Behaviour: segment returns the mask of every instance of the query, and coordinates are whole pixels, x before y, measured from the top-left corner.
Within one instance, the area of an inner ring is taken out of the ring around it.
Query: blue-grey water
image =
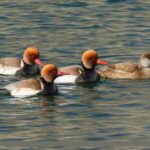
[[[3,150],[93,150],[107,149],[124,150],[150,150],[150,80],[102,80],[100,82],[81,86],[77,85],[64,85],[59,86],[59,94],[55,96],[45,97],[34,96],[36,97],[22,99],[13,97],[6,93],[0,92],[0,149]],[[19,0],[0,0],[0,57],[15,56],[22,57],[23,50],[30,45],[34,45],[38,47],[41,53],[42,60],[46,63],[55,63],[58,67],[73,64],[80,64],[80,58],[83,51],[92,48],[97,51],[102,59],[114,63],[128,61],[138,62],[139,56],[146,51],[150,51],[150,0],[52,0],[27,0],[23,1]],[[7,84],[19,80],[14,76],[4,76],[0,75],[0,84],[1,87]]]

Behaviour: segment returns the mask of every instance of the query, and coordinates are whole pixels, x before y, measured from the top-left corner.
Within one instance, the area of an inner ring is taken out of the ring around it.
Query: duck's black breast
[[[87,71],[83,70],[81,74],[80,74],[76,80],[76,83],[92,82],[96,82],[96,81],[100,80],[100,77],[96,71],[94,70]]]
[[[57,87],[53,82],[51,83],[46,82],[43,78],[40,78],[40,80],[43,86],[43,91],[42,89],[41,95],[48,95],[57,94],[58,92],[58,88]]]
[[[40,74],[40,70],[38,66],[36,64],[32,65],[29,65],[24,62],[23,61],[23,66],[18,72],[17,70],[17,74],[24,75],[22,76],[31,75],[39,75]]]

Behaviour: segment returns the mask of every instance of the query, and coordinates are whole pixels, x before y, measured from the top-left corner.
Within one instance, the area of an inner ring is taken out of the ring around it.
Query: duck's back
[[[120,63],[112,65],[110,65],[106,67],[99,71],[100,76],[105,78],[116,79],[128,79],[132,78],[131,79],[136,77],[137,76],[137,72],[141,70],[140,66],[137,64],[129,62],[124,62],[126,63]]]
[[[9,57],[5,58],[1,58],[0,60],[0,64],[1,66],[5,66],[16,67],[16,68],[20,67],[21,61],[21,59],[14,57]]]
[[[120,71],[128,73],[132,73],[139,69],[139,65],[131,62],[127,62],[123,63],[120,63],[108,66],[107,69],[111,69],[115,71]]]
[[[12,90],[16,88],[19,89],[24,88],[28,88],[36,90],[41,90],[41,84],[39,80],[38,79],[34,79],[30,78],[32,79],[27,79],[13,83],[10,84],[4,87],[8,90]]]
[[[67,73],[71,75],[75,75],[76,76],[80,75],[81,71],[80,73],[81,68],[82,70],[81,66],[77,65],[70,65],[72,66],[68,66],[59,68],[59,72],[60,71]]]

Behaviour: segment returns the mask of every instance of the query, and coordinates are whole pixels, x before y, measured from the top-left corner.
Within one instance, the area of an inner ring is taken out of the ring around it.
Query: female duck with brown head
[[[59,69],[60,73],[61,71],[70,74],[68,75],[64,75],[60,77],[56,78],[57,79],[53,82],[60,84],[67,83],[76,83],[93,82],[99,80],[99,75],[95,69],[96,65],[101,64],[107,64],[107,63],[99,59],[98,58],[98,53],[92,49],[86,51],[82,54],[81,61],[81,66],[76,65],[63,67]]]
[[[114,79],[150,79],[150,53],[148,52],[146,53],[145,53],[141,56],[138,64],[130,62],[120,63],[112,65],[110,65],[105,68],[101,70],[99,70],[100,77],[101,76],[105,78]]]
[[[35,64],[41,65],[39,66],[44,66],[44,65],[39,58],[40,54],[38,49],[37,48],[32,46],[33,47],[29,47],[24,51],[23,58],[24,59],[16,58],[18,57],[13,57],[1,58],[0,61],[0,74],[7,75],[19,74],[24,75],[31,75],[40,73],[40,71],[37,65]]]
[[[51,64],[48,64],[44,66],[41,71],[41,77],[39,78],[34,78],[23,80],[18,82],[12,83],[4,87],[4,89],[8,90],[11,94],[12,96],[17,97],[27,97],[39,94],[43,95],[47,95],[56,94],[58,91],[57,87],[53,82],[55,78],[56,78],[58,74],[57,67],[55,65]]]

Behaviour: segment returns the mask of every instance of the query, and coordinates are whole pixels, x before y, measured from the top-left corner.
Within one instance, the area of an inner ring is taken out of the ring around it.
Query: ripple
[[[102,80],[94,84],[76,85],[58,85],[59,90],[59,94],[55,96],[36,96],[29,98],[22,99],[14,98],[4,91],[0,91],[0,115],[1,127],[0,131],[1,135],[0,145],[4,145],[1,149],[65,149],[136,149],[148,149],[150,136],[149,135],[149,90],[150,80]],[[0,2],[1,7],[0,50],[1,57],[13,56],[21,58],[24,49],[29,45],[36,45],[40,50],[42,59],[47,63],[55,63],[58,67],[77,64],[81,64],[81,56],[84,50],[91,48],[95,49],[99,53],[101,58],[112,63],[127,62],[125,61],[137,62],[142,53],[149,50],[149,2],[146,0],[138,0],[134,1],[124,0],[104,0],[100,1],[96,0],[92,1],[70,1],[64,0],[60,1],[36,0],[29,0],[23,1],[15,0],[12,2],[6,0]],[[15,76],[6,76],[0,75],[0,83],[2,87],[9,83],[17,81],[22,79]]]
[[[57,4],[56,5],[56,6],[61,7],[67,7],[65,8],[70,7],[84,7],[88,5],[87,3],[83,2],[71,2],[71,3]]]
[[[129,0],[107,0],[107,2],[112,3],[116,3],[121,2],[123,3]]]

